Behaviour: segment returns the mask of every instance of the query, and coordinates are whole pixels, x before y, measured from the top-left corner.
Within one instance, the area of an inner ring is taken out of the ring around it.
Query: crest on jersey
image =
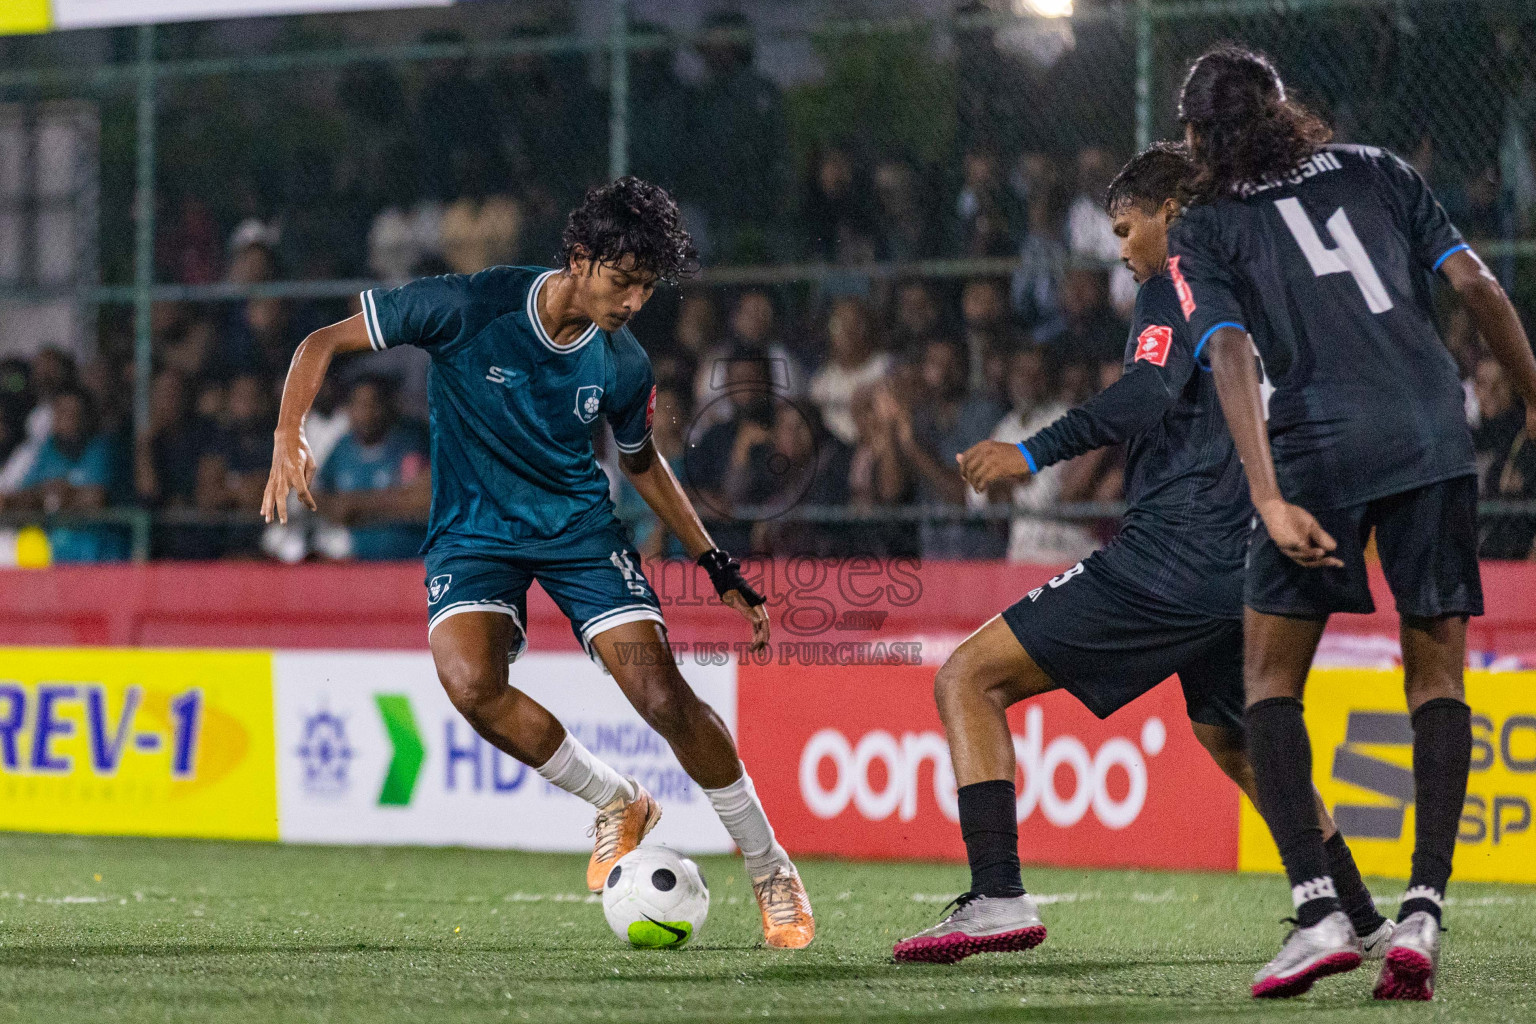
[[[592,423],[597,417],[600,411],[603,388],[595,385],[586,385],[578,388],[576,392],[574,412],[583,423]]]
[[[429,597],[429,603],[435,604],[446,594],[451,584],[451,574],[442,574],[431,578],[428,583]]]
[[[1132,362],[1147,361],[1161,368],[1166,365],[1172,345],[1172,328],[1167,326],[1154,325],[1146,327],[1138,336],[1136,351]]]

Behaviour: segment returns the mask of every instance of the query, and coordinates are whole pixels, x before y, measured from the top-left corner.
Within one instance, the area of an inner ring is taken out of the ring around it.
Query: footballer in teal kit
[[[634,778],[621,776],[585,749],[545,708],[509,684],[508,665],[527,645],[526,591],[536,579],[565,614],[584,649],[602,663],[643,718],[669,742],[683,768],[701,786],[746,859],[768,945],[801,949],[814,938],[814,921],[803,883],[772,831],[726,726],[681,677],[666,644],[661,609],[609,498],[609,480],[594,456],[592,437],[602,419],[611,428],[626,478],[710,576],[719,595],[751,623],[754,647],[765,647],[770,630],[763,600],[742,577],[739,564],[715,545],[651,438],[656,390],[648,356],[627,325],[661,282],[669,283],[697,268],[694,247],[672,199],[663,189],[631,177],[589,191],[565,227],[558,269],[495,266],[471,275],[447,275],[361,293],[362,313],[310,335],[296,352],[285,387],[263,516],[285,520],[289,492],[314,509],[309,484],[315,469],[302,424],[334,354],[415,345],[430,354],[429,392],[432,504],[424,555],[428,638],[440,680],[457,709],[485,739],[598,809],[587,887],[599,892],[614,864],[637,846],[660,818],[661,807]]]

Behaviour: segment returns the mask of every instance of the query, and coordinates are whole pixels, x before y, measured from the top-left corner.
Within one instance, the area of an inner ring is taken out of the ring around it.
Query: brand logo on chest
[[[576,392],[574,413],[584,423],[592,423],[597,417],[600,412],[603,387],[595,385],[586,385],[578,388]]]

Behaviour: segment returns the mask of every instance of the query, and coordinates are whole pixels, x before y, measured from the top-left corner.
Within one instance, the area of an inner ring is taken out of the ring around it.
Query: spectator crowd
[[[784,91],[760,70],[743,15],[717,13],[693,48],[699,73],[683,77],[673,48],[643,47],[631,52],[631,169],[673,190],[710,267],[772,262],[830,263],[831,271],[774,287],[664,289],[635,323],[658,377],[655,438],[724,544],[739,552],[1072,561],[1094,549],[1112,523],[1059,517],[1060,506],[1121,497],[1120,454],[1096,452],[989,495],[967,493],[954,456],[984,438],[1019,441],[1118,378],[1135,291],[1100,199],[1125,153],[1059,127],[1047,132],[1040,112],[1001,103],[996,88],[1009,76],[992,44],[961,38],[954,151],[935,159],[854,131],[844,144],[797,136]],[[269,529],[257,521],[282,379],[294,349],[309,331],[357,311],[356,302],[254,298],[236,302],[155,304],[149,418],[134,431],[132,342],[126,319],[103,316],[98,354],[82,363],[56,349],[0,361],[0,512],[48,516],[55,558],[93,561],[127,556],[126,527],[82,521],[105,507],[152,511],[156,557],[403,558],[416,550],[429,502],[425,356],[406,348],[348,358],[334,366],[306,427],[318,460],[320,515]],[[224,105],[170,99],[185,135],[229,133],[230,143],[180,155],[187,173],[163,188],[155,253],[159,280],[190,284],[363,277],[394,281],[503,263],[548,264],[568,209],[607,169],[607,101],[582,53],[532,49],[488,67],[457,58],[401,68],[362,64],[337,75],[309,144],[277,146],[273,161],[243,153]],[[1536,441],[1523,433],[1523,408],[1463,315],[1446,309],[1446,337],[1462,368],[1485,498],[1536,499]],[[1510,238],[1536,220],[1536,190],[1500,152],[1447,155],[1432,130],[1396,140],[1472,238]],[[645,555],[681,550],[618,475],[610,444],[597,437],[618,509]],[[1487,518],[1481,540],[1487,557],[1531,558],[1536,515]],[[941,258],[984,260],[987,273],[889,277],[857,268]],[[1344,103],[1334,112],[1343,132],[1370,121]],[[1085,34],[1073,59],[1092,62],[1095,50]],[[461,38],[439,31],[421,41],[441,45]]]
[[[742,552],[787,555],[863,554],[1065,562],[1084,556],[1105,539],[1105,519],[1061,519],[1060,505],[1117,501],[1122,492],[1120,452],[1108,449],[1045,470],[1026,483],[981,496],[967,490],[954,456],[982,439],[1020,441],[1118,378],[1127,331],[1103,268],[1068,265],[1063,277],[1062,332],[1031,325],[1009,301],[1008,279],[903,280],[869,295],[820,295],[799,306],[768,289],[686,286],[636,326],[651,355],[658,383],[654,438],[723,544]],[[333,367],[306,427],[318,461],[319,516],[299,515],[290,527],[264,527],[255,516],[268,471],[277,404],[288,359],[308,327],[347,313],[257,299],[235,307],[156,306],[156,360],[147,422],[135,435],[128,409],[133,363],[99,357],[82,365],[56,349],[0,362],[0,512],[48,516],[55,559],[95,561],[127,557],[127,532],[121,524],[78,521],[103,508],[139,507],[154,512],[153,551],[158,557],[405,558],[414,555],[431,498],[425,422],[425,354],[409,349],[347,357]],[[1447,342],[1462,367],[1484,498],[1536,500],[1536,442],[1524,432],[1524,408],[1463,314],[1447,313]],[[615,505],[646,555],[680,554],[682,550],[617,473],[614,452],[600,423],[596,447],[613,480]],[[1536,515],[1487,516],[1481,529],[1487,557],[1531,558]]]

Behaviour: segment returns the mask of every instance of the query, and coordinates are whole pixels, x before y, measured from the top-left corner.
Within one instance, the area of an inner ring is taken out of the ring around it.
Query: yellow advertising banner
[[[272,655],[262,652],[35,649],[0,648],[0,830],[155,836],[182,836],[276,840],[278,835],[272,668]]]
[[[0,4],[0,35],[34,33],[47,31],[51,26],[50,0],[3,0]]]
[[[1412,727],[1405,706],[1401,671],[1341,669],[1313,671],[1307,686],[1305,715],[1312,743],[1315,783],[1348,842],[1364,874],[1404,878],[1409,875],[1415,823],[1412,766]],[[1466,689],[1472,712],[1473,754],[1468,788],[1455,855],[1453,880],[1536,883],[1536,703],[1536,672],[1475,672],[1467,672]],[[1241,811],[1239,865],[1243,871],[1281,872],[1280,856],[1261,817],[1245,799]]]

